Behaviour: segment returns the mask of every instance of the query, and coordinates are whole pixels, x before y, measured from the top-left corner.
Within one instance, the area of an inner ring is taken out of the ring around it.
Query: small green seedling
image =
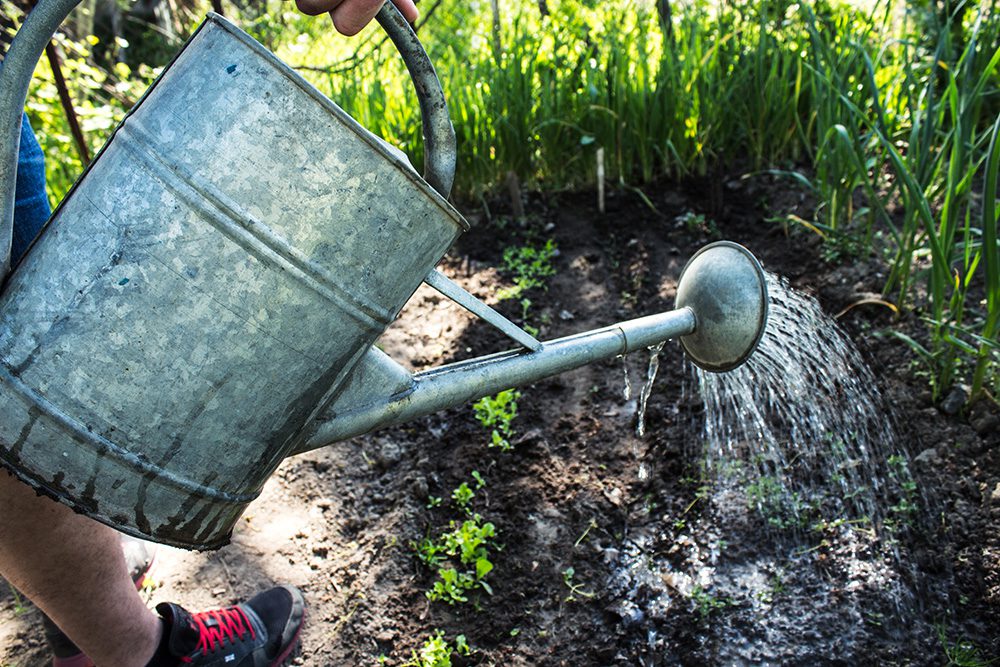
[[[699,586],[695,586],[691,593],[691,598],[695,603],[696,609],[703,620],[707,618],[712,614],[728,606],[732,603],[730,599],[717,597]]]
[[[467,592],[480,588],[492,595],[492,589],[484,578],[495,568],[489,557],[489,549],[494,547],[492,541],[495,536],[495,528],[492,523],[483,521],[481,515],[475,514],[460,524],[454,520],[450,524],[451,530],[440,535],[437,539],[425,538],[414,546],[420,560],[438,572],[438,579],[426,594],[429,599],[454,604],[468,601]]]
[[[675,222],[683,225],[690,233],[702,233],[710,237],[718,237],[719,233],[715,221],[707,217],[703,214],[689,210],[675,218]]]
[[[568,567],[562,571],[562,575],[564,583],[570,591],[569,595],[563,601],[568,602],[576,601],[578,595],[581,597],[589,599],[594,597],[595,593],[583,590],[583,584],[574,583],[575,569],[572,567]]]
[[[477,420],[486,428],[491,430],[491,438],[490,447],[497,447],[504,451],[510,451],[513,447],[509,440],[513,435],[512,423],[517,415],[518,406],[517,401],[520,397],[520,392],[514,388],[499,392],[495,397],[485,397],[476,402],[473,406]]]
[[[898,486],[900,495],[899,502],[890,507],[890,511],[899,516],[904,524],[910,524],[918,510],[917,485],[910,472],[907,458],[902,455],[890,455],[887,460],[889,467],[889,478]]]
[[[466,482],[462,482],[458,487],[454,489],[451,496],[460,510],[470,516],[472,512],[470,504],[476,493],[470,488]]]
[[[438,541],[426,536],[418,542],[410,542],[416,552],[419,559],[431,568],[435,568],[443,563],[447,555],[442,544]]]
[[[29,611],[30,607],[27,605],[17,589],[12,586],[8,585],[11,593],[14,599],[14,604],[13,611],[15,616],[19,616]]]
[[[801,528],[808,524],[805,514],[807,508],[799,493],[786,488],[778,477],[764,475],[745,486],[746,490],[748,507],[759,512],[769,525],[782,530]]]
[[[558,254],[558,250],[553,240],[549,239],[540,249],[532,246],[510,247],[504,251],[503,260],[503,270],[512,276],[514,286],[499,290],[497,297],[501,300],[519,298],[529,289],[545,286],[545,279],[555,274],[555,269],[551,262],[552,258]]]
[[[464,656],[470,655],[471,649],[463,635],[457,635],[454,648],[444,637],[444,633],[439,630],[425,641],[419,650],[413,650],[411,659],[400,667],[451,667],[452,663],[451,657],[454,652]]]

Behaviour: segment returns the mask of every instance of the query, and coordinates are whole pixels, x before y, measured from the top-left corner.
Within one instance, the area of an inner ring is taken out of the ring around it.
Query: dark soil
[[[635,436],[635,403],[624,400],[622,361],[600,363],[522,388],[512,452],[488,447],[489,438],[469,404],[286,461],[225,549],[202,555],[162,549],[160,583],[150,602],[172,599],[194,608],[227,604],[277,580],[302,587],[310,606],[299,664],[322,665],[401,665],[437,629],[449,640],[463,634],[473,651],[453,659],[459,665],[885,664],[940,665],[963,655],[984,659],[1000,657],[1000,430],[997,406],[984,401],[949,416],[935,403],[906,345],[878,333],[890,326],[922,336],[916,315],[895,322],[885,307],[861,301],[881,292],[885,268],[877,258],[824,258],[830,251],[810,232],[765,220],[783,212],[808,216],[807,202],[785,184],[761,179],[713,178],[681,185],[665,183],[645,191],[656,211],[634,193],[612,192],[602,215],[591,192],[527,197],[524,223],[510,221],[504,201],[467,212],[473,227],[445,259],[441,269],[467,289],[520,322],[523,308],[515,301],[495,302],[496,291],[511,282],[500,270],[504,247],[555,239],[559,252],[547,290],[531,290],[529,320],[545,340],[672,308],[675,281],[686,259],[705,242],[724,237],[748,246],[770,271],[784,275],[798,288],[812,292],[831,315],[853,306],[839,319],[875,370],[924,498],[923,518],[897,538],[907,566],[900,579],[912,595],[892,601],[874,586],[858,592],[844,585],[834,564],[840,555],[815,536],[800,536],[796,545],[768,530],[763,520],[736,502],[738,521],[713,516],[725,502],[699,502],[701,403],[677,345],[667,344],[649,406],[647,436]],[[450,494],[475,471],[486,481],[470,505],[497,528],[489,595],[480,589],[455,606],[426,599],[436,576],[416,558],[412,543],[464,518]],[[427,288],[421,288],[382,341],[384,350],[415,371],[511,347],[503,337]],[[47,662],[36,611],[19,607],[7,592],[0,602],[0,665],[24,667]],[[751,566],[769,592],[717,594],[711,575]],[[691,589],[641,565],[656,560],[703,584]],[[645,355],[631,355],[633,385],[645,374]],[[638,480],[639,456],[652,471],[647,480]]]

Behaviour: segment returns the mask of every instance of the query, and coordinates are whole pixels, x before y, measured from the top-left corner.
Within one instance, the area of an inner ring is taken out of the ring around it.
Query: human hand
[[[308,15],[318,15],[325,12],[329,13],[338,32],[347,36],[354,36],[372,20],[384,4],[385,0],[296,0],[296,5],[300,11]],[[408,22],[412,23],[418,18],[418,11],[413,0],[392,0]]]

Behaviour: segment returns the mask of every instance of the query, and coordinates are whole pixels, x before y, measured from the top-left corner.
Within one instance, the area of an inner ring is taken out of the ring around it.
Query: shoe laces
[[[227,642],[231,644],[244,639],[245,635],[249,633],[251,639],[255,639],[256,635],[252,625],[242,608],[237,606],[229,608],[202,612],[192,615],[192,621],[199,632],[199,640],[196,653],[204,655],[222,648]]]

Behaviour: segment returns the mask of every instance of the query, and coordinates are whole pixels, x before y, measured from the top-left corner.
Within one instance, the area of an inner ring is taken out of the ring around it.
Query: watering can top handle
[[[49,41],[65,18],[83,0],[39,0],[16,35],[0,68],[0,259],[0,281],[5,279],[10,269],[10,252],[13,227],[14,201],[21,118],[34,68]],[[456,139],[441,86],[431,62],[412,29],[391,1],[387,1],[375,16],[401,54],[416,88],[420,105],[425,141],[425,180],[446,199],[449,195],[454,176],[456,160]]]
[[[421,113],[425,146],[424,155],[424,179],[447,200],[452,187],[456,166],[456,139],[442,88],[434,67],[412,28],[392,2],[387,0],[375,17],[394,44],[404,60],[417,93]]]

